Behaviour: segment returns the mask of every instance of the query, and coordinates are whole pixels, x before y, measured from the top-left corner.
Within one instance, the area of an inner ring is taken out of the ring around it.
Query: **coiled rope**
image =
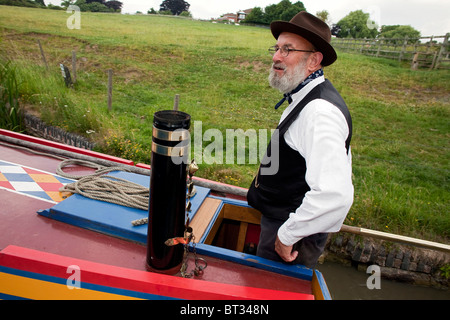
[[[120,178],[112,176],[106,174],[113,171],[121,171],[130,172],[126,167],[120,166],[106,167],[89,161],[69,159],[61,162],[57,168],[56,173],[61,176],[72,179],[77,180],[73,183],[66,185],[59,190],[63,192],[77,193],[91,199],[104,201],[128,207],[144,210],[148,210],[149,198],[149,189],[133,182]],[[61,169],[70,165],[78,165],[95,169],[97,170],[92,174],[86,175],[72,175],[65,172]]]

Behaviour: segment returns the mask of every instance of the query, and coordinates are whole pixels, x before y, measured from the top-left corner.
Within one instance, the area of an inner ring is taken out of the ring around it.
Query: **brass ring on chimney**
[[[188,154],[190,145],[183,146],[181,147],[176,147],[178,146],[172,147],[164,146],[154,142],[152,142],[152,152],[165,156],[169,156],[182,157]]]
[[[190,137],[189,131],[184,129],[181,130],[169,131],[157,128],[153,125],[153,137],[160,140],[171,141],[181,141],[188,140]]]

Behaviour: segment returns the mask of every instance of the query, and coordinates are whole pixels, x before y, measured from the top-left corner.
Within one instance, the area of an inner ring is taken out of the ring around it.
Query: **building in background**
[[[235,13],[228,13],[221,16],[220,18],[216,19],[216,21],[227,21],[231,23],[236,23],[238,24],[244,20],[247,16],[253,9],[247,9],[245,10],[241,10]]]

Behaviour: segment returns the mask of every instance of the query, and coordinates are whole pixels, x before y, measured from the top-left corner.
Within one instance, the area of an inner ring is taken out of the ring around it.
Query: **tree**
[[[289,21],[297,14],[301,11],[306,11],[305,7],[301,1],[297,1],[297,2],[293,4],[288,0],[283,0],[277,4],[269,5],[265,7],[264,12],[260,7],[255,7],[252,11],[246,18],[243,23],[269,24],[273,21],[280,20],[285,21]]]
[[[43,5],[35,1],[29,0],[0,0],[0,4],[2,5],[15,6],[24,7],[41,8],[42,6]]]
[[[318,11],[315,15],[327,24],[329,25],[330,23],[329,16],[329,12],[326,10],[321,10],[323,11]]]
[[[180,15],[180,17],[185,17],[192,18],[192,14],[188,11],[183,11]]]
[[[77,0],[64,0],[62,1],[61,2],[61,7],[66,8],[70,6],[70,5],[74,5],[76,1]]]
[[[87,3],[83,6],[80,6],[80,10],[82,11],[101,12],[105,12],[109,11],[107,7],[103,4],[99,2],[90,2],[92,3]]]
[[[280,20],[285,21],[289,21],[296,15],[301,11],[305,11],[301,9],[294,5],[291,6],[291,7],[284,9],[280,16]]]
[[[259,7],[254,7],[251,12],[247,15],[245,21],[244,19],[244,23],[251,23],[260,24],[264,23],[264,14],[263,10]]]
[[[301,11],[306,11],[306,10],[302,2],[299,1],[293,4],[288,0],[283,0],[277,4],[270,5],[265,8],[265,20],[266,24],[270,24],[273,21],[279,20],[286,21],[290,21],[295,15]]]
[[[161,15],[173,15],[171,11],[169,10],[165,10],[163,11],[159,11],[158,14]]]
[[[61,3],[62,7],[67,7],[72,4],[78,6],[82,12],[88,11],[95,12],[120,12],[122,8],[123,4],[122,2],[113,0],[114,1],[96,0],[75,0],[77,1],[70,0],[66,0]]]
[[[368,22],[371,22],[369,13],[365,13],[361,10],[357,10],[349,13],[349,14],[338,22],[337,26],[341,29],[337,37],[344,38],[348,37],[353,38],[375,38],[378,34],[377,28],[368,28]]]
[[[116,12],[121,12],[121,11],[123,4],[122,2],[113,0],[114,1],[107,1],[105,4],[108,8],[112,9]]]
[[[179,15],[184,11],[189,11],[190,5],[189,3],[183,0],[165,0],[161,3],[160,7],[160,11],[171,11],[173,15]]]
[[[408,43],[412,44],[418,41],[421,36],[421,32],[408,25],[394,25],[386,26],[388,25],[383,25],[379,36],[382,37],[392,39],[398,39],[398,43],[402,44],[405,38],[409,38]]]

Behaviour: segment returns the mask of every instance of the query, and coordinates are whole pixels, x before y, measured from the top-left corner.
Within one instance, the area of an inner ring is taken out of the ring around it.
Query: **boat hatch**
[[[196,233],[200,243],[203,243],[240,252],[254,254],[259,240],[261,213],[250,207],[243,201],[235,200],[224,198],[208,197],[194,218],[191,224]]]

